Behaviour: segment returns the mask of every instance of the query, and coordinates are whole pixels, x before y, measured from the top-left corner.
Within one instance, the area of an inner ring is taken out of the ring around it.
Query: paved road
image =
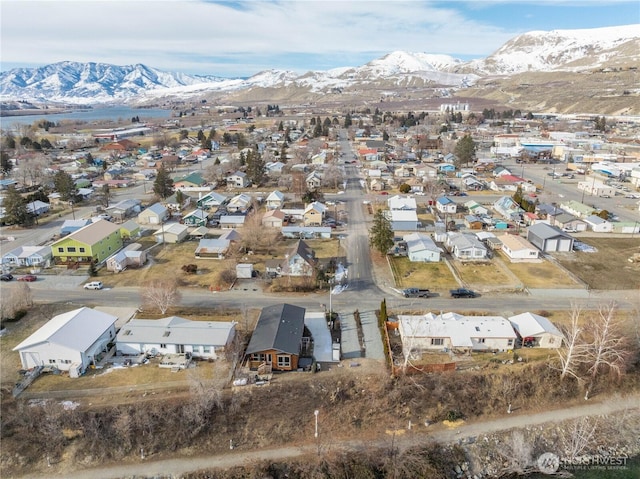
[[[251,462],[265,460],[272,461],[291,460],[307,454],[316,454],[318,449],[311,439],[309,443],[278,448],[247,451],[237,449],[227,454],[193,457],[179,457],[154,461],[152,458],[140,459],[136,464],[119,464],[73,472],[58,472],[53,465],[44,475],[34,474],[23,476],[13,476],[28,479],[42,479],[56,477],[64,477],[68,479],[93,479],[97,477],[104,479],[127,477],[152,477],[156,475],[170,475],[179,476],[186,473],[201,470],[241,466]],[[618,415],[624,411],[635,415],[640,414],[640,395],[636,394],[627,397],[608,399],[604,402],[590,402],[583,405],[531,414],[526,412],[510,414],[496,419],[468,423],[454,429],[447,429],[428,426],[434,430],[425,432],[424,426],[416,425],[409,434],[393,437],[394,445],[401,451],[405,449],[432,441],[443,443],[453,443],[480,436],[553,422],[554,423],[590,416]],[[348,451],[353,450],[370,450],[374,448],[391,446],[391,438],[386,435],[373,440],[346,440],[338,442],[332,441],[330,445],[323,443],[320,436],[320,453],[326,453],[330,450]]]

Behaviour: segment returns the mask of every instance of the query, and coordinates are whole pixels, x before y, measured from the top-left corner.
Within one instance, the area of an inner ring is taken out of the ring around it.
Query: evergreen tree
[[[475,155],[476,147],[475,143],[470,135],[466,135],[457,142],[454,152],[458,158],[461,164],[466,164],[470,163],[473,159]]]
[[[174,190],[174,183],[168,172],[162,164],[157,173],[156,178],[154,182],[153,189],[154,193],[160,198],[165,199],[172,195]]]
[[[385,130],[383,133],[383,141],[389,141],[389,135],[387,131]]]
[[[344,128],[349,128],[352,124],[352,119],[350,114],[348,113],[347,113],[344,120]]]
[[[393,231],[390,222],[384,214],[383,210],[378,210],[374,216],[372,225],[370,229],[369,241],[371,246],[382,254],[386,254],[393,245]]]
[[[13,163],[10,160],[8,153],[7,153],[3,151],[1,152],[0,153],[0,175],[7,175],[11,171],[13,167]]]
[[[261,155],[257,152],[253,150],[249,150],[246,159],[246,166],[247,164],[246,172],[247,178],[255,185],[260,185],[266,172],[265,163]]]
[[[61,201],[75,201],[77,193],[77,189],[74,181],[72,177],[67,173],[63,171],[58,171],[54,176],[53,181],[55,189],[61,196]]]
[[[32,218],[27,209],[27,204],[25,200],[15,188],[14,186],[10,186],[7,191],[3,201],[3,206],[5,210],[3,219],[6,224],[14,224],[22,226],[27,226],[31,224]]]

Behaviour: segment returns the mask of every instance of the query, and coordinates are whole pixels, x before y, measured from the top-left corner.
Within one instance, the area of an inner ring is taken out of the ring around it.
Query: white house
[[[607,233],[613,231],[613,224],[610,222],[596,215],[590,215],[583,220],[589,227],[592,231],[600,233]]]
[[[237,188],[244,188],[249,186],[250,182],[245,172],[237,171],[234,173],[226,177],[226,182],[227,186]]]
[[[26,207],[28,212],[36,216],[39,216],[49,211],[50,207],[49,203],[46,203],[39,200],[35,200],[27,204]]]
[[[69,371],[72,378],[84,372],[88,366],[96,362],[96,357],[107,350],[107,344],[113,341],[116,333],[115,328],[117,317],[90,308],[84,307],[54,317],[13,349],[19,353],[23,369],[29,369],[40,366],[49,366],[65,371]]]
[[[398,315],[399,331],[405,355],[413,355],[430,350],[495,351],[506,351],[515,347],[517,336],[510,322],[502,316],[465,316],[451,312],[443,314],[435,314],[430,312],[424,315]]]
[[[407,244],[407,255],[410,261],[415,262],[440,262],[440,255],[442,251],[428,235],[421,233],[411,233],[413,234],[404,235],[403,239]]]
[[[388,198],[387,203],[389,210],[393,210],[416,211],[417,207],[415,198],[411,197],[407,197],[398,195]]]
[[[273,210],[281,208],[284,204],[285,196],[283,193],[277,190],[275,190],[269,194],[266,199],[265,204],[267,210]]]
[[[52,252],[50,246],[21,246],[10,251],[2,256],[2,264],[4,265],[17,266],[42,266],[52,259]]]
[[[526,312],[513,316],[509,317],[509,320],[525,346],[545,348],[557,348],[561,347],[563,339],[563,334],[559,331],[557,327],[546,318],[530,312]]]
[[[500,237],[502,251],[507,255],[512,262],[521,262],[529,260],[537,260],[539,257],[539,250],[532,244],[524,238],[518,235],[505,234]]]
[[[460,260],[484,260],[487,256],[487,247],[473,234],[453,232],[448,232],[445,242],[446,247],[450,250],[451,254]]]
[[[142,353],[159,354],[181,354],[190,353],[194,358],[216,359],[228,348],[235,336],[235,322],[192,321],[181,317],[172,316],[156,320],[140,319],[132,319],[121,328],[116,339],[116,350],[118,355],[137,355]]]
[[[227,204],[227,211],[236,213],[239,212],[243,213],[249,210],[252,201],[252,197],[248,195],[243,193],[235,196],[231,198]]]
[[[447,214],[455,214],[457,210],[457,204],[452,200],[445,196],[441,196],[436,201],[436,208],[440,213]]]

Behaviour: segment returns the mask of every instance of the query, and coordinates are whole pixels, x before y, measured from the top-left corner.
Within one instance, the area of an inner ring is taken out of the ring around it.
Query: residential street
[[[582,405],[532,414],[515,412],[500,418],[468,423],[454,429],[447,429],[438,425],[428,426],[434,429],[425,431],[424,425],[415,425],[411,432],[393,438],[394,444],[399,450],[433,441],[444,443],[453,443],[480,436],[514,429],[564,421],[589,416],[621,415],[625,413],[636,415],[640,413],[640,395],[636,394],[627,397],[612,399],[602,402],[592,402]],[[149,457],[132,464],[119,464],[73,472],[67,471],[57,471],[54,464],[44,475],[13,476],[28,479],[45,479],[53,477],[64,477],[68,479],[93,479],[98,477],[102,479],[143,476],[148,478],[157,475],[178,475],[205,469],[241,466],[249,462],[265,460],[273,461],[289,460],[309,454],[317,454],[318,447],[310,436],[308,443],[268,449],[249,451],[235,449],[227,454],[195,457],[181,457],[155,460]],[[325,454],[333,450],[343,451],[369,449],[379,447],[390,447],[392,439],[388,434],[373,440],[346,440],[338,442],[325,443],[320,435],[320,453]]]

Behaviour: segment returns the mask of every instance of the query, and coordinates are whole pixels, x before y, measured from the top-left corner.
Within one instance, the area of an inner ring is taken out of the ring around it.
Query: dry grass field
[[[500,253],[500,256],[503,260],[505,265],[522,283],[527,288],[579,288],[583,287],[562,269],[550,262],[545,260],[537,263],[511,263],[504,253]]]
[[[458,285],[446,264],[442,262],[438,263],[423,263],[411,262],[407,257],[389,257],[394,275],[396,287],[400,288],[413,287],[426,288],[435,291],[442,291],[457,287]]]
[[[97,279],[102,280],[106,287],[127,286],[137,286],[148,281],[173,277],[177,278],[181,286],[191,286],[202,287],[219,286],[219,275],[222,271],[230,269],[235,271],[236,263],[250,263],[254,265],[254,269],[261,272],[265,272],[265,261],[274,258],[283,258],[287,250],[294,244],[296,240],[286,240],[278,243],[272,250],[272,254],[232,255],[223,260],[195,258],[194,252],[198,244],[196,241],[187,241],[182,243],[159,246],[152,251],[148,262],[144,267],[137,269],[129,269],[119,273],[112,273],[103,268],[100,272]],[[305,240],[310,247],[315,251],[317,259],[330,258],[346,254],[337,239],[319,240]],[[188,264],[196,264],[198,269],[196,274],[188,274],[182,271],[182,266]]]
[[[473,288],[476,288],[480,290],[499,286],[504,287],[512,287],[516,288],[520,285],[512,278],[499,262],[493,261],[486,263],[461,263],[455,260],[453,264],[460,277],[463,282]]]
[[[640,263],[632,263],[627,260],[635,253],[640,253],[640,238],[620,238],[590,237],[583,239],[585,243],[598,249],[596,253],[577,252],[554,255],[560,264],[578,277],[594,290],[640,289]]]

